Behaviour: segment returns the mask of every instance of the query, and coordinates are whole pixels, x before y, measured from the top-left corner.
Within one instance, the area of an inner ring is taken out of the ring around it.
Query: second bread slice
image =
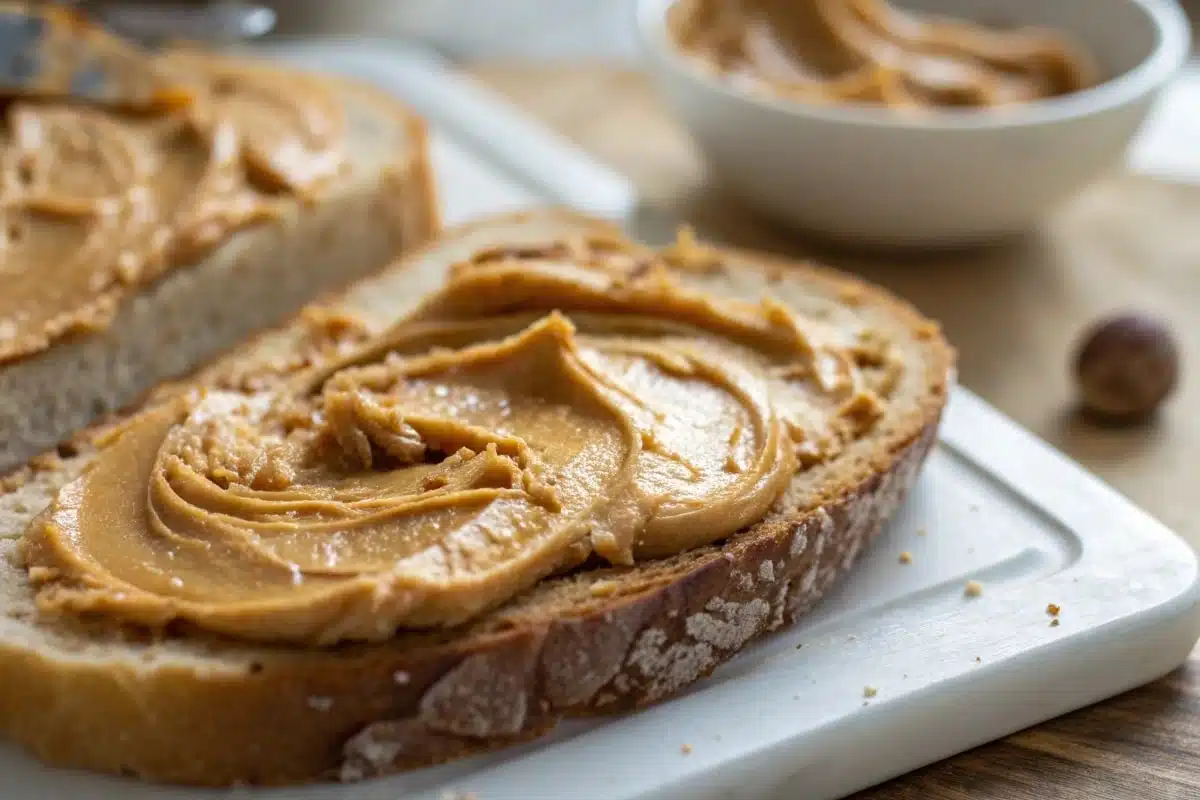
[[[198,258],[185,257],[149,280],[122,280],[46,320],[46,340],[24,348],[10,338],[31,309],[26,305],[13,308],[14,319],[5,318],[5,302],[0,306],[0,476],[101,416],[125,408],[158,382],[181,376],[265,327],[279,323],[315,295],[341,287],[393,260],[402,250],[425,241],[439,226],[424,123],[395,100],[366,86],[333,77],[292,74],[272,66],[190,54],[185,74],[209,82],[215,92],[232,76],[247,74],[262,82],[253,90],[268,93],[281,81],[314,88],[334,99],[341,112],[326,120],[289,120],[295,109],[276,109],[283,120],[269,123],[247,111],[248,122],[234,131],[243,147],[252,148],[280,134],[264,124],[344,125],[344,162],[339,172],[313,192],[293,193],[269,183],[259,188],[272,207],[267,217],[234,230]],[[59,289],[46,283],[103,280],[110,266],[81,256],[65,276],[62,268],[42,274],[35,294],[52,302]],[[6,274],[6,264],[0,262],[0,298],[30,277]],[[69,177],[53,172],[50,178],[68,185],[60,194],[76,193]],[[65,105],[50,109],[60,115],[93,113]],[[85,305],[101,301],[115,307],[95,313]],[[16,151],[17,143],[4,141],[5,158]],[[252,93],[242,102],[252,105],[264,101]],[[120,126],[100,118],[96,128]],[[61,322],[73,314],[86,318],[79,322]],[[167,152],[165,158],[185,158],[182,154]],[[296,145],[284,139],[279,149]],[[122,221],[118,235],[130,226]]]

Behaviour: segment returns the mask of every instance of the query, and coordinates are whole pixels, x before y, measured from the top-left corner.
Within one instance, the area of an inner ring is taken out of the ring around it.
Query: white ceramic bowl
[[[898,0],[902,7],[964,18],[1049,26],[1074,36],[1094,57],[1108,80],[1093,89],[1003,110],[947,110],[919,117],[898,115],[888,109],[852,106],[819,106],[749,95],[688,62],[671,42],[664,20],[672,0],[638,0],[637,25],[646,60],[667,103],[691,132],[715,177],[745,204],[782,223],[828,237],[870,245],[945,245],[990,239],[1024,229],[1120,160],[1159,92],[1187,60],[1191,42],[1186,16],[1173,0]]]

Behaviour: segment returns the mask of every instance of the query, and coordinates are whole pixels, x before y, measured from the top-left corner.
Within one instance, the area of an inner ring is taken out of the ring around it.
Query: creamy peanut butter
[[[970,22],[911,14],[879,0],[679,0],[670,10],[668,23],[680,48],[744,88],[805,102],[869,104],[900,108],[983,107],[1004,106],[1058,96],[1085,89],[1098,80],[1091,58],[1063,35],[1042,29],[998,29]]]
[[[318,645],[389,638],[396,630],[457,624],[594,555],[616,565],[661,557],[720,540],[765,517],[798,472],[829,458],[873,425],[886,406],[886,389],[868,387],[861,364],[896,361],[880,338],[863,337],[864,358],[820,326],[769,300],[756,304],[721,299],[684,286],[669,262],[695,261],[698,250],[676,247],[665,255],[593,239],[482,253],[451,270],[446,286],[387,331],[263,391],[197,391],[136,416],[109,437],[83,476],[66,487],[26,535],[23,551],[43,612],[91,616],[155,628],[180,623],[239,638]]]
[[[36,352],[65,335],[106,325],[123,296],[169,269],[203,255],[239,228],[275,216],[284,198],[316,194],[344,165],[344,114],[336,97],[317,81],[296,74],[283,77],[262,68],[225,62],[191,52],[169,51],[150,65],[190,100],[185,103],[123,112],[63,99],[14,99],[8,106],[5,126],[0,132],[0,363]]]

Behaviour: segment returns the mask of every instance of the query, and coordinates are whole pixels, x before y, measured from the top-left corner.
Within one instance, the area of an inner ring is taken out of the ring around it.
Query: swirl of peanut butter
[[[238,64],[195,53],[174,50],[155,58],[154,69],[173,80],[187,103],[124,111],[63,99],[12,100],[0,138],[0,363],[39,351],[66,334],[104,327],[128,292],[172,268],[200,257],[242,227],[275,216],[281,200],[291,196],[312,197],[344,166],[344,112],[328,88],[301,75],[284,78],[267,69]]]
[[[997,29],[970,22],[923,16],[899,10],[883,0],[679,0],[670,10],[668,21],[680,49],[730,77],[738,86],[804,102],[873,104],[897,108],[1000,107],[1063,95],[1090,87],[1098,78],[1091,58],[1064,35],[1041,29]]]
[[[857,360],[822,334],[820,326],[777,305],[723,301],[682,285],[664,259],[593,242],[537,251],[484,253],[453,270],[446,286],[404,319],[347,355],[303,371],[265,392],[214,391],[175,399],[130,420],[104,443],[87,472],[66,487],[26,535],[23,551],[43,612],[93,616],[157,629],[177,622],[237,638],[318,645],[388,638],[398,629],[455,625],[594,555],[616,565],[662,557],[720,540],[765,517],[800,470],[830,457],[872,425],[886,401],[866,386]]]

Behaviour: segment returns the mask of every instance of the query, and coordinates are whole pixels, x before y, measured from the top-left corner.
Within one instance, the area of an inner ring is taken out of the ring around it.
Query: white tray
[[[11,748],[0,749],[5,798],[179,798],[232,796],[294,800],[385,800],[451,797],[471,791],[481,800],[705,798],[835,798],[1157,678],[1183,662],[1200,633],[1200,586],[1196,558],[1180,539],[1077,466],[961,388],[954,393],[940,440],[911,499],[850,574],[805,622],[756,644],[681,697],[636,715],[564,724],[550,738],[506,751],[359,785],[213,792],[157,787],[41,767]],[[629,184],[502,104],[487,92],[448,73],[436,58],[411,48],[357,41],[353,45],[293,43],[271,45],[274,55],[367,77],[405,98],[435,123],[434,157],[449,223],[492,211],[561,202],[628,222],[634,233],[660,240],[674,223],[638,206]],[[984,593],[974,600],[963,595],[967,580],[981,581]],[[1061,624],[1051,628],[1046,606],[1061,606]],[[898,563],[901,551],[912,553],[912,565]]]

